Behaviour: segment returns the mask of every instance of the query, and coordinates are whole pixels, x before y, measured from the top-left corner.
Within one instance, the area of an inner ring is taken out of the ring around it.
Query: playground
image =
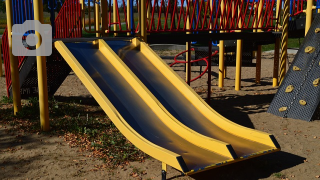
[[[234,91],[234,78],[226,79],[225,90],[213,87],[211,106],[224,116],[238,124],[273,134],[282,146],[282,151],[253,159],[210,170],[190,177],[180,175],[180,172],[172,168],[168,169],[167,178],[176,179],[244,179],[248,180],[253,179],[315,179],[320,173],[320,160],[318,151],[320,147],[320,136],[318,128],[320,124],[318,119],[314,120],[312,126],[309,122],[292,119],[284,119],[265,112],[278,88],[271,87],[272,81],[271,77],[272,73],[273,53],[262,53],[262,84],[258,86],[254,84],[254,78],[255,68],[251,67],[244,68],[247,72],[243,78],[243,91]],[[81,179],[160,179],[159,169],[162,162],[152,158],[145,158],[143,162],[135,161],[115,169],[109,169],[99,158],[87,157],[93,154],[92,150],[80,151],[79,146],[73,147],[67,137],[63,137],[63,133],[59,135],[43,134],[37,135],[37,131],[31,134],[15,131],[15,135],[5,132],[4,124],[1,124],[0,135],[2,143],[0,165],[1,177],[12,177],[9,179],[30,178]],[[90,94],[72,72],[55,94],[60,101],[67,102],[74,100],[78,105],[88,105],[94,114],[98,114],[97,118],[105,118],[102,111],[92,98]],[[205,77],[190,84],[203,98],[207,97],[203,85],[206,79]],[[231,67],[227,69],[231,76],[234,72],[235,68]],[[213,85],[217,82],[217,77],[213,76],[212,81]],[[5,89],[1,88],[1,96],[5,95]],[[1,85],[5,85],[4,78],[1,78]],[[217,67],[213,66],[213,72],[217,72]],[[289,62],[294,55],[289,54]],[[177,71],[182,77],[183,71]],[[175,67],[176,70],[182,69],[182,67]],[[0,108],[5,108],[3,102]],[[137,176],[133,172],[140,172]],[[15,138],[20,133],[21,137]],[[198,71],[199,67],[193,67]],[[17,142],[20,138],[22,142]]]
[[[9,179],[13,178],[102,179],[294,179],[305,179],[320,178],[319,145],[320,135],[318,131],[320,92],[320,43],[320,1],[287,0],[283,1],[269,0],[240,1],[236,0],[189,0],[185,1],[143,0],[67,0],[63,1],[19,0],[7,0],[1,6],[5,5],[7,25],[3,33],[1,42],[4,76],[1,80],[2,88],[0,133],[1,147],[1,177]],[[299,45],[288,44],[298,40],[293,38],[299,38]],[[49,15],[44,16],[44,11],[48,11]],[[265,48],[272,50],[263,52]]]

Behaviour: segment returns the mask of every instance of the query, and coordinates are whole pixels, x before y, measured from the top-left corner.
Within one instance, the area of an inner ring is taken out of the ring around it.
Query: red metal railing
[[[5,75],[6,79],[7,91],[8,97],[9,95],[9,86],[10,88],[12,83],[11,78],[10,61],[9,47],[8,38],[8,33],[7,28],[6,28],[2,36],[2,44],[3,58],[5,69]],[[24,61],[25,57],[23,56],[18,56],[18,68],[19,70]]]
[[[306,7],[307,1],[308,0],[293,0],[292,4],[291,5],[292,11],[290,16],[296,16],[302,13],[303,13],[304,8]]]
[[[82,37],[81,16],[81,5],[79,1],[80,0],[69,0],[65,1],[58,15],[55,20],[55,37],[53,38],[71,38]]]
[[[228,31],[233,30],[250,30],[257,29],[268,30],[278,28],[274,26],[280,18],[276,16],[276,0],[255,0],[251,1],[237,0],[213,0],[211,6],[208,0],[147,0],[147,8],[150,9],[147,20],[147,31],[150,33],[173,32],[190,32],[224,30]],[[117,11],[112,13],[117,13],[117,22],[109,22],[109,25],[117,26],[117,31],[114,31],[111,27],[109,32],[130,32],[126,18],[122,19],[118,17],[126,17],[126,5],[124,1],[119,2],[117,1],[116,7]],[[134,29],[136,32],[139,28],[139,24],[137,23],[139,6],[137,0],[136,0],[132,9],[135,9],[134,17]],[[189,25],[187,25],[187,21],[190,21]]]
[[[55,37],[53,38],[71,38],[82,37],[81,20],[81,9],[80,4],[78,0],[66,0],[61,9],[56,19],[55,20]],[[9,50],[8,37],[8,33],[7,28],[6,28],[3,34],[2,39],[2,45],[3,57],[5,68],[6,81],[7,89],[7,95],[10,96],[9,90],[11,86],[12,82],[11,80],[10,61]],[[19,60],[18,66],[19,70],[26,57],[22,56],[18,56],[18,62]],[[60,58],[57,56],[55,56],[55,58]]]

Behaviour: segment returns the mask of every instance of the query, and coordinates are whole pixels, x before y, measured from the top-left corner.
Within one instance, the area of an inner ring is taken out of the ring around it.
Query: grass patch
[[[304,39],[305,38],[289,38],[288,41],[288,46],[289,50],[291,48],[299,48]],[[267,45],[263,45],[262,47],[262,51],[266,51],[273,50],[275,49],[275,45],[273,44],[269,44]]]
[[[74,101],[68,102],[59,102],[52,98],[49,102],[50,125],[51,129],[47,134],[63,136],[71,147],[78,147],[83,151],[91,152],[91,156],[102,159],[107,165],[103,167],[109,167],[113,168],[119,165],[124,165],[129,164],[130,161],[144,161],[144,159],[148,157],[145,153],[141,151],[125,138],[112,122],[98,106],[86,105]],[[15,116],[13,114],[13,109],[11,104],[11,100],[4,97],[0,103],[0,108],[1,112],[0,117],[0,124],[9,125],[12,127],[8,130],[8,133],[45,133],[40,131],[39,110],[38,98],[31,98],[23,104],[22,110]]]
[[[285,174],[284,176],[281,172],[276,172],[278,173],[274,173],[273,176],[277,178],[281,179],[285,178]]]

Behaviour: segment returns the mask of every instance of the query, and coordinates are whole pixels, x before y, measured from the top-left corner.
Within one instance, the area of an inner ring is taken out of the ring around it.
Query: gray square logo
[[[13,25],[12,30],[12,52],[14,56],[50,56],[52,53],[52,29],[51,25],[47,24],[42,24],[37,20],[27,20],[22,24],[17,24]],[[36,48],[36,45],[39,41],[39,39],[41,43],[40,47]],[[34,33],[37,32],[40,34],[40,38]],[[22,38],[26,36],[25,40]]]

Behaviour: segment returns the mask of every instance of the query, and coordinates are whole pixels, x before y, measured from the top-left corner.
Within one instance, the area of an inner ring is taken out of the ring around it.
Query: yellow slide
[[[55,42],[55,46],[76,74],[116,126],[124,135],[129,140],[140,149],[151,156],[187,174],[242,160],[247,157],[252,157],[279,150],[279,146],[272,135],[242,127],[231,122],[221,116],[213,110],[189,87],[145,44],[133,38],[133,42],[125,41],[109,41],[108,45],[104,40],[82,43],[64,43],[60,41]],[[179,94],[178,99],[170,100],[163,94],[159,93],[160,90],[171,91],[173,88],[175,95]],[[178,100],[182,100],[179,104],[186,107],[176,111],[171,109],[169,103]],[[160,80],[160,84],[165,86],[156,90],[156,84],[148,83],[148,75],[152,83]],[[185,115],[180,113],[190,108],[194,109],[189,113]],[[188,123],[194,120],[198,126]],[[161,83],[170,83],[166,85]],[[143,69],[139,69],[140,65]]]

